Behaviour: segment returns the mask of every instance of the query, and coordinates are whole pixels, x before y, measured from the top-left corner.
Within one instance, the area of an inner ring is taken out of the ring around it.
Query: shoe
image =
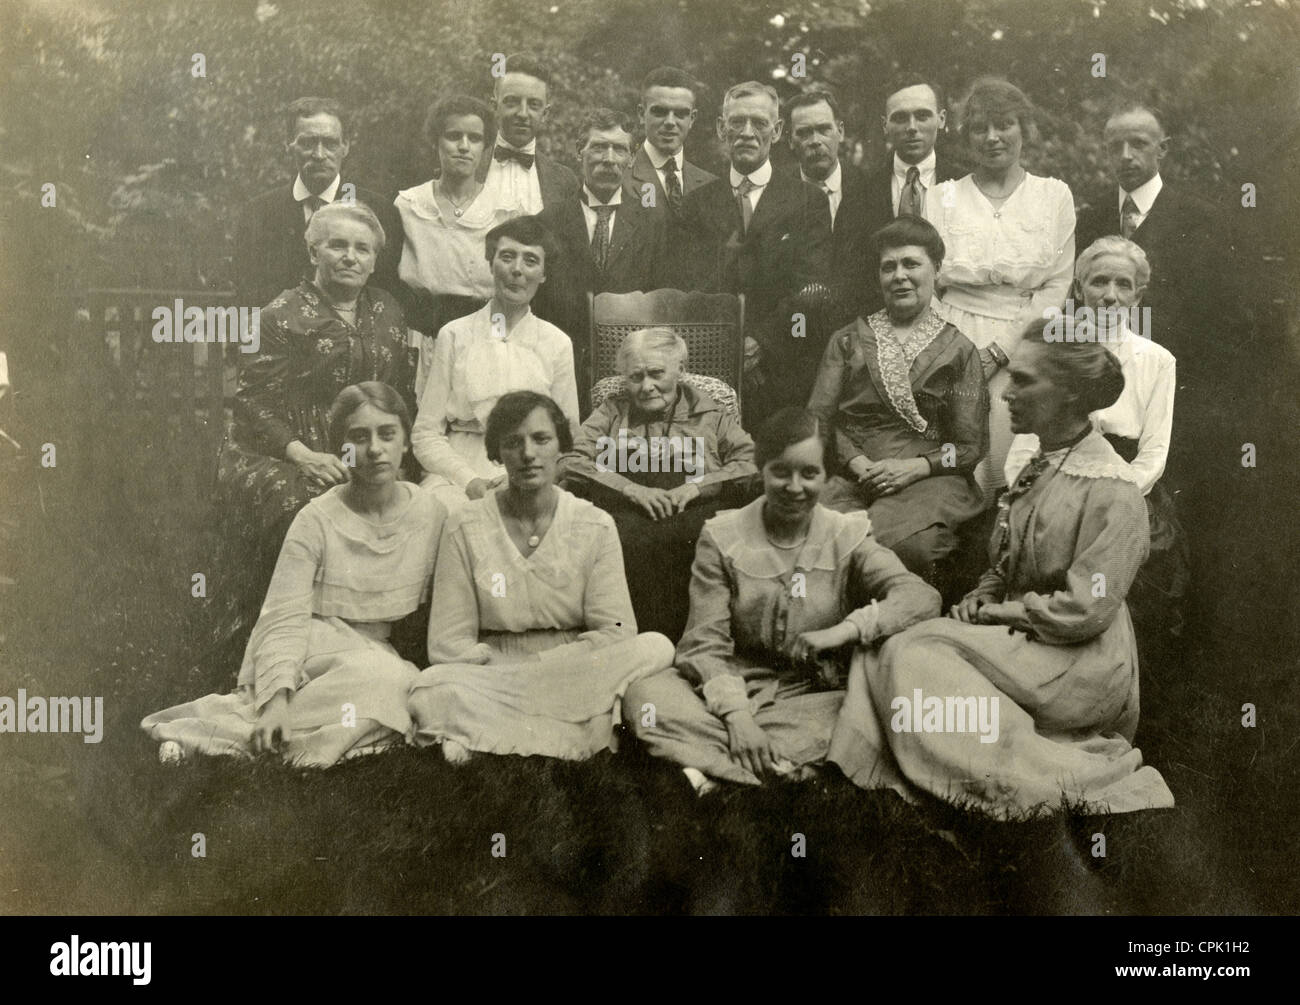
[[[472,754],[467,748],[457,741],[450,739],[444,739],[441,745],[444,758],[448,764],[465,764],[471,759]]]
[[[158,757],[161,764],[177,764],[184,760],[184,751],[180,744],[175,741],[168,740],[162,743],[159,748],[158,753]]]

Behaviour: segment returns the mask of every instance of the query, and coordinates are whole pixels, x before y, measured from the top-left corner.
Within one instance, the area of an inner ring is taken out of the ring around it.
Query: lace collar
[[[900,339],[886,311],[878,311],[866,320],[876,340],[877,360],[885,391],[894,410],[916,432],[926,436],[930,425],[920,413],[911,388],[910,369],[915,360],[945,327],[946,322],[936,309],[932,299],[929,317]]]
[[[1112,478],[1138,485],[1138,479],[1129,464],[1124,461],[1100,432],[1094,429],[1073,447],[1063,447],[1041,456],[1054,461],[1065,455],[1058,468],[1060,473],[1088,479]]]

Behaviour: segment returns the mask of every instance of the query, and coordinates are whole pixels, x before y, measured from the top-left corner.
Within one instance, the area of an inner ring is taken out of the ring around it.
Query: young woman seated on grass
[[[670,666],[674,647],[664,635],[651,632],[638,634],[613,517],[554,485],[560,455],[573,447],[566,415],[554,400],[532,391],[519,391],[503,395],[486,419],[486,457],[504,466],[507,484],[461,506],[449,517],[439,556],[428,636],[429,667],[412,688],[410,707],[417,745],[440,744],[447,761],[465,761],[472,751],[585,759],[610,746],[618,701],[631,681]]]
[[[386,383],[370,381],[343,388],[329,410],[330,441],[348,469],[349,480],[326,491],[299,511],[287,533],[262,610],[247,647],[234,693],[214,694],[149,715],[142,722],[166,762],[194,753],[246,756],[274,750],[295,765],[324,767],[350,756],[402,741],[408,733],[407,694],[419,668],[400,657],[389,641],[393,623],[413,613],[428,594],[446,510],[433,496],[398,478],[402,458],[409,448],[411,419],[400,394]]]

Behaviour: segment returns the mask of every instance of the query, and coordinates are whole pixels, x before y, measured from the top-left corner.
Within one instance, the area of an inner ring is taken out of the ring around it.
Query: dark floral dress
[[[295,439],[314,451],[329,452],[328,412],[333,399],[346,385],[376,379],[394,386],[415,416],[413,389],[415,350],[408,347],[406,322],[397,301],[384,290],[365,288],[356,305],[356,326],[341,318],[314,284],[306,281],[277,295],[261,312],[260,352],[240,369],[233,434],[222,447],[218,468],[220,505],[223,516],[223,550],[229,563],[226,581],[240,597],[232,600],[215,633],[224,638],[250,627],[253,619],[232,609],[259,604],[292,516],[325,489],[306,481],[295,464],[284,459],[285,447]]]

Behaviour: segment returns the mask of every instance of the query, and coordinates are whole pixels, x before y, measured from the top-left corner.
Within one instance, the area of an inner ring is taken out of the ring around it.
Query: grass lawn
[[[679,772],[628,748],[579,765],[534,758],[480,758],[456,770],[433,751],[397,750],[318,773],[217,758],[164,767],[137,724],[144,713],[232,685],[240,653],[206,648],[204,602],[190,596],[190,575],[205,568],[213,542],[193,475],[173,468],[166,433],[146,424],[115,430],[130,445],[121,468],[77,457],[44,474],[46,516],[27,513],[9,561],[19,585],[5,590],[0,694],[103,695],[106,721],[102,743],[85,745],[77,736],[0,734],[0,911],[7,913],[1015,913],[1292,913],[1300,906],[1294,849],[1300,836],[1300,703],[1296,699],[1289,529],[1278,531],[1294,509],[1281,479],[1234,483],[1229,464],[1215,483],[1237,486],[1212,508],[1216,527],[1203,552],[1200,590],[1185,651],[1155,648],[1143,654],[1140,748],[1164,775],[1179,804],[1174,810],[1096,819],[1068,814],[1022,823],[997,823],[933,801],[911,806],[889,792],[860,792],[834,773],[806,783],[724,791],[696,801]],[[1257,726],[1241,726],[1245,701],[1257,706]]]

